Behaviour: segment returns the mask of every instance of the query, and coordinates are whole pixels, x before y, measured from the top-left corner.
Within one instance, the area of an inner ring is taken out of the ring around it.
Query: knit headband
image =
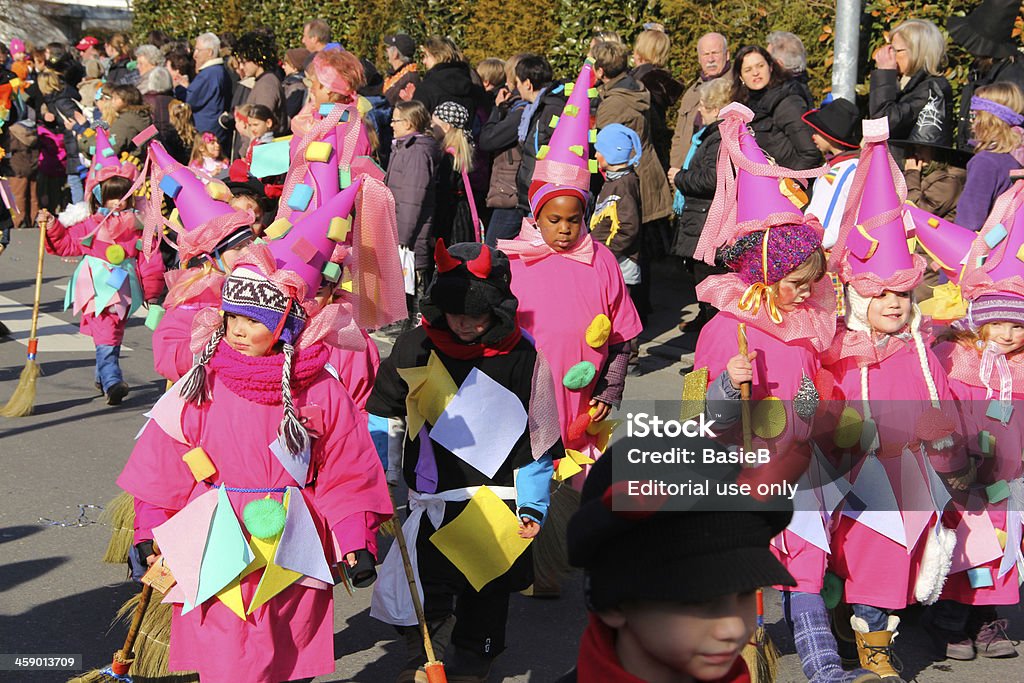
[[[985,98],[977,96],[972,96],[970,104],[971,111],[984,111],[992,114],[1009,125],[1014,126],[1019,126],[1024,124],[1024,116],[1009,107],[1002,105]]]

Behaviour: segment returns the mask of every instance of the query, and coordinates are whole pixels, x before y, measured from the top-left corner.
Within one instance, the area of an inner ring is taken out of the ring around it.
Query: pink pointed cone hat
[[[268,230],[268,246],[275,259],[277,270],[290,270],[306,282],[306,299],[311,298],[316,294],[324,277],[329,277],[332,270],[339,268],[336,272],[340,277],[340,268],[330,261],[337,245],[348,241],[352,225],[352,216],[358,192],[362,183],[362,178],[356,178],[348,187],[332,197],[315,211],[308,213],[289,227],[277,220]]]
[[[590,106],[594,81],[592,66],[589,62],[584,64],[570,92],[565,106],[556,121],[542,122],[542,125],[554,125],[554,130],[550,142],[539,150],[532,184],[540,182],[573,187],[589,192],[591,173],[596,172],[596,162],[592,163],[589,157],[592,135],[591,131]]]
[[[779,187],[779,178],[756,175],[739,166],[736,177],[737,197],[736,218],[738,223],[765,219],[773,214],[794,213],[796,209],[793,203],[783,195]],[[768,160],[756,142],[750,130],[744,127],[740,134],[739,143],[740,150],[745,157],[755,164],[768,164]]]
[[[862,296],[876,296],[885,290],[910,291],[919,283],[925,266],[924,259],[910,254],[902,211],[906,195],[905,183],[888,150],[888,123],[886,119],[864,120],[863,147],[837,241],[830,260],[830,266],[837,265],[842,279],[853,285]]]
[[[185,231],[195,230],[212,219],[235,211],[226,201],[214,198],[207,189],[207,185],[190,170],[174,159],[158,141],[154,141],[149,147],[149,157],[152,163],[159,167],[163,172],[162,186],[164,193],[172,199],[177,209],[181,224]]]
[[[93,188],[103,181],[111,177],[119,176],[133,180],[138,177],[139,171],[135,164],[129,161],[122,162],[111,146],[106,129],[97,128],[95,134],[95,146],[90,170],[87,175],[84,189],[87,196],[93,192]]]
[[[1017,180],[1008,190],[998,197],[983,227],[976,237],[967,258],[961,282],[964,297],[972,300],[983,294],[1003,292],[1024,296],[1024,180]]]
[[[904,207],[906,214],[910,219],[907,223],[908,235],[914,237],[935,263],[953,283],[959,280],[965,260],[978,233],[936,216],[908,202]]]

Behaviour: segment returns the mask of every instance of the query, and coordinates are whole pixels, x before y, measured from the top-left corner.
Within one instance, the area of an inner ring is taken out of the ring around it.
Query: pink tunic
[[[959,404],[965,428],[964,437],[969,450],[982,457],[978,463],[977,484],[986,486],[1001,480],[1009,481],[1020,477],[1024,471],[1021,455],[1024,450],[1024,416],[1019,409],[1015,409],[1006,425],[986,415],[990,400],[986,398],[987,391],[980,378],[980,356],[978,352],[953,342],[945,342],[935,347],[935,353],[946,372],[950,374],[950,387]],[[998,575],[1002,557],[979,565],[991,571],[994,585],[990,587],[972,588],[966,571],[954,573],[948,577],[941,597],[966,604],[981,605],[1006,605],[1017,604],[1019,600],[1018,569],[1016,564],[1000,579]],[[1013,399],[1016,408],[1024,397],[1024,356],[1018,354],[1007,359],[1013,379]],[[994,528],[1007,531],[1007,502],[988,504],[987,511]],[[995,438],[994,453],[982,454],[979,445],[979,435],[984,430]],[[996,389],[992,398],[998,400],[999,376],[996,371],[990,380]],[[957,519],[958,513],[946,513],[953,518],[950,522]]]
[[[372,390],[377,370],[380,364],[380,352],[376,345],[363,330],[363,335],[366,340],[366,348],[362,351],[354,351],[335,348],[331,348],[330,363],[338,372],[338,379],[345,387],[359,409],[365,412],[366,402]]]
[[[220,291],[207,288],[196,297],[176,306],[167,308],[153,335],[153,348],[154,368],[158,374],[173,382],[179,379],[194,365],[194,355],[190,347],[193,319],[200,310],[209,307],[219,307],[221,302]]]
[[[47,229],[46,248],[48,253],[63,256],[84,256],[99,259],[107,265],[107,271],[113,267],[107,260],[107,249],[116,243],[124,249],[125,259],[135,259],[135,268],[142,291],[142,296],[147,300],[158,296],[162,290],[164,266],[159,254],[154,254],[153,258],[147,258],[137,249],[137,243],[142,233],[134,230],[126,231],[114,241],[106,241],[97,236],[87,245],[82,243],[83,238],[92,233],[104,218],[99,214],[95,214],[67,228],[57,220]],[[69,286],[68,301],[74,300],[75,312],[81,312],[80,332],[92,337],[96,345],[118,346],[122,343],[128,313],[133,304],[138,305],[143,302],[132,300],[130,281],[126,278],[109,304],[97,312],[93,304],[95,295],[88,263],[83,262]]]
[[[920,521],[912,523],[907,512],[929,515],[924,531],[906,547],[873,529],[845,515],[841,516],[833,533],[831,568],[845,581],[845,601],[851,604],[865,604],[884,609],[901,609],[915,602],[914,591],[927,535],[937,520],[937,514],[923,510],[908,511],[900,505],[906,527],[913,530]],[[901,487],[901,455],[908,448],[922,468],[921,443],[915,433],[919,418],[931,405],[921,363],[913,340],[903,341],[891,336],[881,359],[868,365],[868,388],[872,418],[877,426],[880,447],[877,454],[899,503],[903,498]],[[861,375],[858,356],[834,357],[828,367],[834,376],[836,385],[835,399],[842,400],[863,417]],[[952,394],[937,358],[929,349],[926,355],[938,398],[946,409],[952,409]],[[928,457],[937,472],[953,472],[966,462],[964,454],[954,448],[936,452],[928,450]],[[863,333],[840,330],[835,348],[842,346],[845,340],[855,340]],[[851,479],[854,483],[862,465],[863,460],[851,470]],[[925,331],[924,344],[929,342]]]
[[[805,376],[813,380],[821,366],[819,353],[809,339],[782,340],[771,333],[778,332],[770,321],[761,328],[752,322],[747,324],[748,352],[756,352],[751,397],[754,402],[771,396],[790,402],[795,397]],[[755,436],[752,443],[754,449],[769,448],[774,462],[743,472],[740,477],[751,482],[786,479],[793,483],[799,479],[810,456],[808,441],[811,437],[812,424],[793,413],[792,403],[786,403],[787,427],[780,437],[767,442]],[[694,359],[694,368],[708,367],[710,381],[714,382],[726,369],[727,362],[739,352],[737,329],[740,321],[731,313],[723,311],[715,315],[703,328],[698,338]],[[827,556],[824,551],[787,529],[772,545],[772,550],[797,581],[796,591],[821,592]],[[791,455],[785,458],[778,457],[784,452]],[[738,431],[730,436],[740,439]]]
[[[282,406],[254,403],[235,394],[210,372],[214,399],[200,407],[185,405],[180,417],[186,445],[167,435],[155,421],[147,424],[117,483],[137,499],[136,541],[153,537],[148,525],[159,523],[211,488],[205,483],[197,483],[181,456],[195,445],[201,445],[217,467],[214,483],[240,488],[269,488],[295,486],[296,482],[267,447],[276,437]],[[203,680],[271,683],[326,674],[334,671],[333,593],[330,589],[293,584],[243,621],[215,597],[182,616],[180,604],[175,604],[170,645],[169,670],[198,670]],[[301,492],[314,519],[328,564],[337,563],[334,542],[342,554],[362,548],[376,552],[376,529],[391,513],[391,503],[380,463],[366,430],[356,428],[362,417],[342,387],[326,373],[306,390],[296,392],[293,402],[299,411],[320,407],[324,434],[314,439],[309,476],[316,481]],[[240,524],[246,503],[270,495],[280,501],[283,494],[228,492]],[[247,606],[263,573],[259,570],[241,580],[243,598]]]
[[[556,384],[556,395],[564,447],[582,451],[588,449],[596,455],[596,437],[586,434],[574,440],[568,438],[569,425],[579,416],[589,410],[595,379],[578,391],[564,387],[562,380],[569,369],[586,360],[596,368],[595,378],[600,376],[608,356],[608,346],[629,341],[640,334],[642,327],[614,256],[604,245],[595,243],[595,251],[592,263],[588,264],[554,254],[528,263],[514,256],[510,260],[512,275],[512,290],[519,301],[518,318],[520,324],[532,337],[549,362]],[[611,332],[606,342],[594,349],[586,342],[586,331],[596,317],[603,314],[611,320]]]

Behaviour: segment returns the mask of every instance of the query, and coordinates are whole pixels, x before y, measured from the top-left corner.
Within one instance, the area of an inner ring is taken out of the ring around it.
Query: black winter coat
[[[528,214],[530,210],[528,198],[528,193],[536,163],[538,150],[550,142],[553,130],[549,125],[553,116],[557,117],[561,114],[566,102],[563,85],[557,82],[550,84],[540,99],[540,103],[531,116],[526,139],[520,143],[522,159],[517,176],[518,208]]]
[[[66,166],[68,174],[77,173],[81,165],[77,138],[74,132],[66,127],[63,119],[74,120],[75,114],[81,112],[76,103],[80,98],[78,91],[69,85],[65,85],[62,91],[43,96],[43,101],[56,119],[52,122],[47,122],[43,124],[53,132],[62,134],[66,152]]]
[[[717,163],[721,141],[719,126],[720,122],[716,121],[705,127],[702,131],[699,145],[690,162],[689,167],[678,172],[674,181],[676,188],[684,195],[685,203],[672,251],[675,255],[687,258],[692,258],[707,218],[707,214],[715,194],[717,183]]]
[[[651,135],[653,146],[663,167],[667,171],[669,164],[669,156],[672,138],[674,131],[667,126],[667,111],[675,104],[685,91],[685,87],[666,70],[649,64],[643,64],[633,69],[629,74],[636,80],[643,84],[651,94],[651,122],[652,126]]]
[[[900,90],[898,72],[894,69],[875,69],[870,76],[869,118],[888,117],[890,140],[908,140],[948,147],[953,143],[953,126],[952,91],[949,82],[943,76],[932,76],[921,70],[909,79],[905,87]]]
[[[752,92],[747,105],[755,114],[751,126],[759,146],[774,158],[779,165],[798,170],[812,168],[823,163],[821,154],[813,142],[810,129],[801,118],[809,108],[806,99],[806,88],[796,81],[788,80],[776,86]]]
[[[438,63],[423,74],[421,82],[416,86],[414,98],[424,104],[431,115],[439,104],[448,101],[456,102],[463,105],[472,116],[484,100],[484,89],[473,81],[470,66],[464,62]]]

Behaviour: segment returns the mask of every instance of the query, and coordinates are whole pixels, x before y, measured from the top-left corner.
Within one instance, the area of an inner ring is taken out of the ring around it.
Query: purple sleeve
[[[983,226],[993,202],[995,189],[999,186],[1001,167],[991,153],[981,152],[967,163],[967,179],[957,205],[956,222],[960,225],[976,232]]]

